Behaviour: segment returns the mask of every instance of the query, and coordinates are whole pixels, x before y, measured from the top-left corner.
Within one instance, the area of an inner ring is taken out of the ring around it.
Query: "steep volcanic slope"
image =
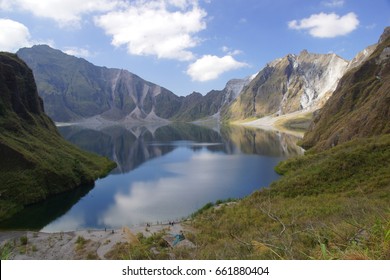
[[[348,66],[348,62],[334,54],[311,54],[306,51],[302,51],[299,55],[288,55],[284,58],[278,59],[266,65],[243,91],[233,104],[223,112],[223,118],[229,120],[236,120],[252,118],[258,118],[269,115],[274,114],[280,115],[297,111],[304,109],[309,109],[313,110],[322,106],[332,93],[336,87],[339,80],[341,78]]]
[[[62,139],[53,123],[44,113],[42,101],[38,95],[32,72],[23,61],[13,54],[5,53],[0,53],[0,220],[22,209],[24,205],[42,200],[53,194],[72,189],[80,185],[93,184],[94,180],[100,176],[104,175],[116,165],[107,159],[82,151]]]
[[[309,130],[305,135],[302,145],[306,148],[312,148],[315,150],[322,150],[356,138],[367,137],[390,133],[390,29],[388,26],[382,36],[375,50],[368,59],[364,61],[361,65],[349,71],[342,79],[333,95],[328,101],[312,124]]]
[[[39,93],[43,99],[48,115],[56,121],[70,121],[100,115],[107,119],[116,120],[127,118],[136,119],[144,119],[148,117],[154,117],[171,118],[174,111],[163,108],[156,109],[156,103],[161,103],[157,106],[171,106],[179,102],[179,97],[164,88],[144,80],[128,71],[119,69],[111,69],[96,66],[83,59],[68,55],[45,45],[40,45],[30,48],[22,48],[16,54],[25,61],[33,71],[36,80]],[[169,105],[163,102],[169,99]]]

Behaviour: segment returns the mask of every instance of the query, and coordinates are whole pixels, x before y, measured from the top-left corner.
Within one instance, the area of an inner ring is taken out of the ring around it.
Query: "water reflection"
[[[247,195],[260,187],[268,185],[278,177],[273,168],[281,160],[290,156],[302,153],[301,149],[295,145],[297,138],[284,134],[240,127],[222,127],[219,131],[194,125],[176,124],[157,127],[126,127],[118,126],[95,129],[73,126],[60,128],[61,134],[68,140],[82,148],[110,158],[117,162],[118,168],[107,177],[97,181],[93,189],[81,188],[68,194],[52,198],[43,203],[32,206],[10,220],[0,224],[1,228],[22,228],[40,229],[44,231],[64,231],[88,228],[112,228],[148,222],[153,223],[179,218],[188,215],[208,202],[232,197],[239,198]]]
[[[302,153],[302,149],[296,145],[298,137],[278,132],[235,126],[224,126],[218,131],[208,128],[190,124],[180,124],[165,125],[158,127],[154,126],[150,127],[146,126],[125,128],[124,126],[114,126],[102,128],[98,130],[77,126],[59,127],[60,132],[64,138],[83,149],[89,151],[105,156],[115,161],[118,167],[111,174],[126,173],[134,169],[143,163],[153,158],[161,156],[173,151],[174,148],[178,146],[178,141],[190,141],[199,144],[192,144],[191,149],[195,151],[206,145],[208,150],[216,152],[223,152],[227,154],[244,153],[280,157],[286,157]],[[175,142],[175,145],[170,145],[171,142]]]

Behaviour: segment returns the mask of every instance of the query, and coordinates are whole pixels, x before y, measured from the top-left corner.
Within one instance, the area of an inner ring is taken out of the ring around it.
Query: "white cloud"
[[[211,55],[204,55],[203,57],[197,60],[189,66],[187,70],[187,74],[195,81],[200,81],[202,82],[216,79],[222,74],[231,70],[237,69],[248,66],[246,63],[239,62],[234,59],[231,55],[227,55],[223,57],[219,57]]]
[[[228,53],[229,49],[227,46],[223,46],[222,49],[222,51],[226,53],[227,51]]]
[[[70,25],[75,26],[79,25],[83,15],[98,12],[106,12],[125,4],[120,0],[81,0],[39,0],[40,1],[32,0],[2,0],[0,3],[0,9],[7,10],[13,10],[13,9],[30,12],[37,17],[49,18],[57,22],[61,26],[65,26]]]
[[[343,16],[340,16],[334,13],[326,14],[327,13],[314,14],[307,18],[299,20],[295,20],[288,22],[289,29],[304,30],[308,30],[310,35],[314,37],[323,38],[331,38],[346,35],[356,29],[359,24],[359,21],[356,14],[351,12]]]
[[[69,55],[73,55],[73,56],[86,58],[91,57],[91,54],[89,50],[83,48],[73,47],[67,47],[69,48],[65,48],[64,52]]]
[[[223,52],[228,54],[229,55],[233,56],[237,55],[242,54],[242,51],[240,50],[233,50],[230,48],[226,46],[224,46],[221,48]]]
[[[23,47],[27,47],[31,45],[30,37],[31,38],[29,31],[27,27],[21,23],[8,19],[0,19],[0,50],[3,51],[16,52],[19,48]]]
[[[323,4],[324,5],[331,8],[342,7],[345,3],[345,1],[343,0],[331,0],[327,1],[324,1],[322,2]]]
[[[154,55],[160,58],[175,59],[186,61],[193,59],[194,55],[189,49],[194,47],[201,41],[194,35],[207,27],[205,19],[207,14],[203,9],[199,8],[196,0],[157,0],[151,1],[139,0],[128,5],[126,9],[115,10],[103,15],[95,17],[95,24],[104,29],[105,33],[112,36],[112,45],[117,47],[125,45],[129,53],[136,55]]]

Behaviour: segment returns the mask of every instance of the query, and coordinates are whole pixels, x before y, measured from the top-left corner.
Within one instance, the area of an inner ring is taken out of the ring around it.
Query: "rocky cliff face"
[[[339,80],[344,73],[348,66],[348,62],[334,54],[312,54],[304,51],[297,55],[288,55],[284,58],[278,59],[266,65],[249,84],[240,95],[224,113],[224,118],[236,120],[238,119],[257,118],[273,114],[279,115],[293,112],[301,110],[314,110],[322,106],[334,90]]]
[[[356,67],[347,72],[341,80],[333,95],[322,109],[320,113],[314,120],[308,132],[306,133],[302,143],[305,148],[311,148],[315,150],[324,150],[342,143],[356,138],[367,137],[390,133],[390,27],[386,29],[379,42],[370,56]]]
[[[39,121],[44,125],[49,126],[52,124],[49,118],[46,117],[44,113],[42,100],[39,98],[31,70],[15,56],[7,53],[0,53],[0,72],[1,76],[0,91],[0,119],[4,120],[9,117],[33,123],[35,121]]]

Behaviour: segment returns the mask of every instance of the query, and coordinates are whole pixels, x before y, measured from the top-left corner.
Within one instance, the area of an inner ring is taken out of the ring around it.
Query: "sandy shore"
[[[118,242],[132,242],[132,238],[138,233],[143,233],[145,237],[164,230],[167,235],[175,235],[180,233],[181,230],[186,231],[185,227],[179,222],[173,225],[164,225],[138,226],[113,230],[86,230],[71,232],[50,233],[27,231],[4,231],[0,232],[0,246],[2,249],[2,258],[21,260],[66,260],[96,258],[106,260],[106,255]],[[85,243],[82,247],[78,245],[81,239]],[[23,245],[22,239],[28,241]]]
[[[281,132],[292,135],[302,138],[304,134],[304,132],[295,130],[291,130],[282,125],[289,120],[293,120],[304,116],[311,112],[302,112],[298,111],[300,112],[294,112],[292,113],[279,116],[267,116],[262,118],[247,122],[243,122],[237,123],[240,125],[259,128],[265,130],[276,131]]]

